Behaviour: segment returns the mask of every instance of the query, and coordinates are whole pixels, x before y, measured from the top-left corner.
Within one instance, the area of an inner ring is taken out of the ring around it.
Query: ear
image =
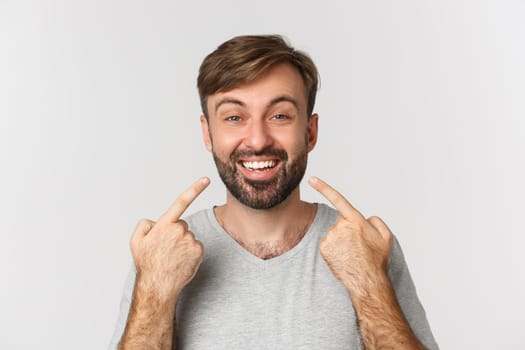
[[[314,148],[316,144],[318,135],[318,121],[319,117],[318,114],[314,114],[309,118],[308,125],[308,152],[312,151]]]
[[[202,132],[203,140],[207,150],[211,152],[212,150],[212,145],[208,122],[207,118],[203,115],[201,115],[200,119]]]

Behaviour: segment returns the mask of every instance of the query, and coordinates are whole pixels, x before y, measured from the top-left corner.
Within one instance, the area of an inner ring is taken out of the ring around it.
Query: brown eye
[[[273,118],[277,120],[284,120],[288,119],[288,116],[287,116],[283,114],[277,114],[279,115],[275,115]]]

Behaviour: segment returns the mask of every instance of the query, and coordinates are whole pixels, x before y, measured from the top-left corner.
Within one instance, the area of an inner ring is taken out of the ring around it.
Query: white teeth
[[[276,164],[276,162],[274,161],[260,161],[258,162],[242,162],[242,165],[246,168],[254,170],[258,170],[268,168],[273,168]]]

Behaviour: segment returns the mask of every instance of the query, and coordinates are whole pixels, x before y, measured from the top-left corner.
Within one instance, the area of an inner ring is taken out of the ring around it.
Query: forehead
[[[302,77],[296,68],[288,63],[281,63],[272,66],[258,78],[253,81],[239,86],[231,90],[218,92],[209,96],[207,103],[209,112],[214,113],[224,100],[238,100],[248,108],[254,108],[263,107],[278,98],[286,97],[295,101],[298,109],[306,111],[306,88]]]

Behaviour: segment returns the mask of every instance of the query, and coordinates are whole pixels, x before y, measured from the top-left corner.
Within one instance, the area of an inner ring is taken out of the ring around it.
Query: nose
[[[268,127],[262,120],[252,119],[250,124],[247,128],[247,131],[244,139],[244,143],[246,147],[252,149],[256,151],[260,151],[266,148],[272,144],[273,139],[268,129]]]

